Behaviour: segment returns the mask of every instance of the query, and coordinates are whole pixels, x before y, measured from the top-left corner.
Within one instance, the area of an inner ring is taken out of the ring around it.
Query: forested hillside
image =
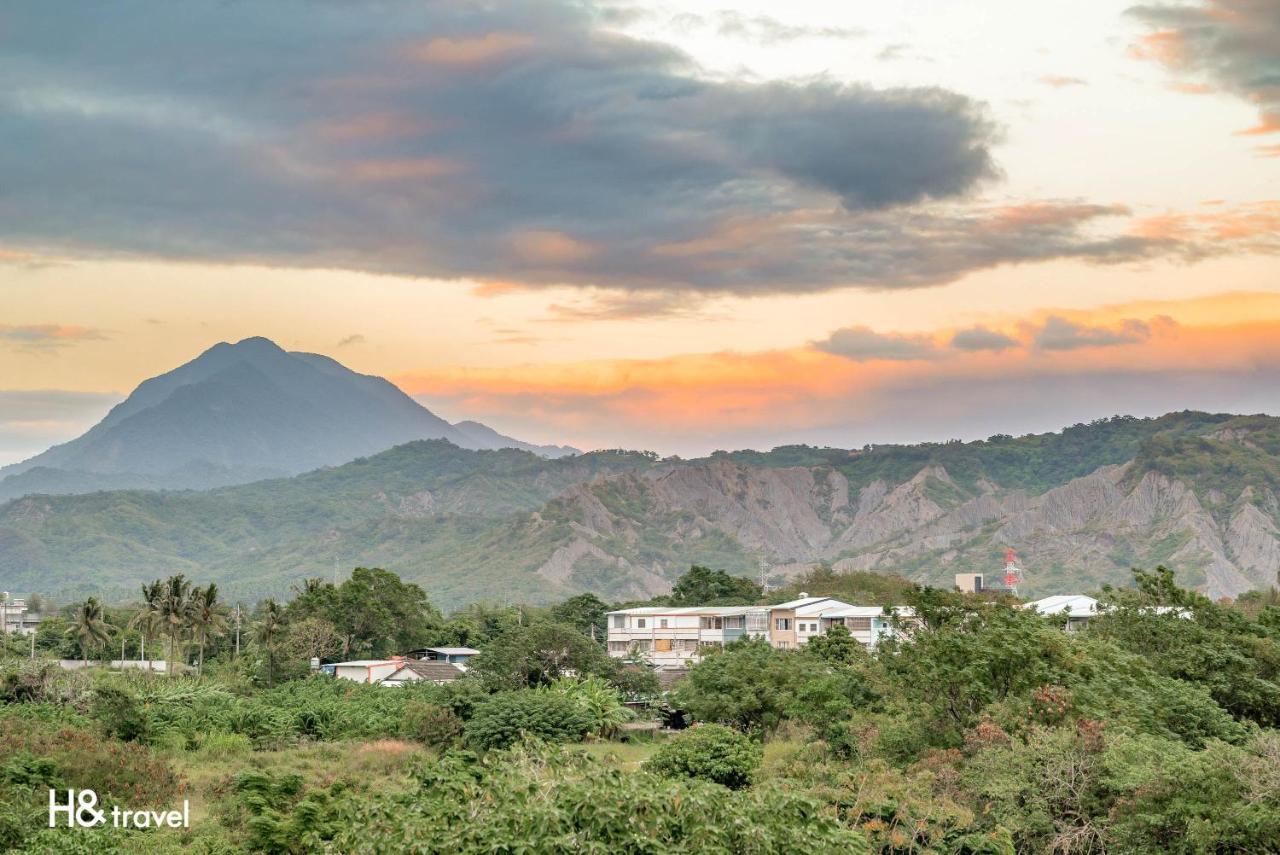
[[[998,570],[1005,547],[1017,548],[1028,571],[1023,593],[1036,595],[1091,588],[1126,579],[1129,567],[1168,563],[1182,582],[1217,597],[1271,584],[1280,568],[1280,419],[1188,413],[1154,419],[1114,418],[1038,436],[848,450],[790,446],[767,452],[719,452],[706,459],[683,460],[633,452],[603,452],[550,460],[519,450],[466,451],[444,441],[417,442],[344,465],[289,478],[200,492],[123,491],[77,496],[30,496],[0,507],[0,564],[9,569],[9,585],[65,595],[131,596],[142,580],[177,570],[211,576],[237,597],[284,593],[299,580],[360,565],[387,566],[417,582],[446,607],[476,600],[545,600],[587,589],[623,599],[665,592],[674,576],[695,562],[755,576],[764,560],[775,576],[789,577],[824,562],[839,569],[899,572],[915,580],[947,585],[955,572]]]

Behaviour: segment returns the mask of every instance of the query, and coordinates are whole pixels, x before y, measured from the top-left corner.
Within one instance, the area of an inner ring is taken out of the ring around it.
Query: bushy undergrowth
[[[731,789],[739,789],[750,786],[754,779],[762,758],[762,751],[759,745],[743,734],[730,728],[707,723],[685,731],[659,748],[645,765],[646,770],[668,777],[684,777],[704,780],[723,785]]]
[[[331,843],[335,850],[349,853],[416,852],[423,853],[500,852],[765,853],[827,850],[854,853],[870,852],[863,834],[841,827],[816,801],[775,788],[735,791],[703,781],[669,779],[643,772],[623,772],[571,751],[549,747],[527,746],[479,757],[454,752],[422,766],[418,790],[387,798],[350,800],[338,806],[345,821]]]

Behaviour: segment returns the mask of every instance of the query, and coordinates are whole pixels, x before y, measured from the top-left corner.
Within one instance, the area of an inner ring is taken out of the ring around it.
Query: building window
[[[722,629],[724,625],[723,619],[719,617],[705,617],[705,616],[700,619],[700,627],[703,629]]]
[[[610,641],[608,644],[608,648],[611,653],[625,653],[629,647],[629,643],[626,641]]]
[[[780,618],[775,620],[775,628],[779,631],[789,631],[791,628],[791,619],[787,618]]]
[[[668,628],[668,620],[664,618],[660,620],[660,628]]]
[[[731,616],[723,619],[723,624],[725,628],[737,629],[741,629],[745,627],[745,616],[738,615],[740,616]]]
[[[612,627],[614,628],[621,629],[625,627],[625,615],[612,615]]]
[[[746,627],[749,632],[753,631],[762,633],[767,631],[768,620],[767,613],[763,612],[750,612],[746,617]]]
[[[637,618],[637,627],[642,629],[646,627],[646,618]]]
[[[870,631],[872,619],[869,617],[853,617],[847,619],[846,623],[850,630],[859,631]]]

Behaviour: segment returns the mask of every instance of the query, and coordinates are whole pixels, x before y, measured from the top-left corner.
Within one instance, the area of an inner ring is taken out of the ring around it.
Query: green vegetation
[[[761,747],[740,731],[716,724],[703,724],[685,731],[658,749],[644,766],[657,775],[705,780],[733,789],[741,789],[752,785],[762,758]]]
[[[266,602],[251,613],[238,651],[219,620],[206,620],[193,610],[176,626],[137,616],[170,612],[166,597],[208,604],[211,595],[177,577],[145,586],[137,611],[95,615],[118,636],[159,630],[177,671],[201,662],[182,676],[63,668],[45,657],[0,659],[0,851],[204,853],[664,851],[782,853],[809,846],[868,853],[1280,853],[1280,591],[1263,592],[1234,605],[1217,604],[1177,586],[1170,570],[1134,574],[1133,586],[1102,592],[1106,609],[1079,633],[1005,601],[883,583],[920,617],[870,653],[839,628],[793,651],[746,639],[711,653],[661,699],[652,676],[609,659],[592,635],[606,604],[579,596],[547,608],[474,606],[445,617],[412,586],[379,569],[360,570],[341,586],[307,582],[289,603]],[[305,656],[318,644],[340,651],[391,651],[395,645],[442,644],[461,637],[482,648],[469,673],[453,682],[388,688],[309,674]],[[48,788],[94,788],[106,806],[166,810],[188,799],[193,820],[190,830],[49,829]],[[36,642],[93,656],[102,638],[71,631],[69,618]],[[625,700],[655,698],[641,718],[658,714],[692,726],[673,735],[641,729]],[[735,581],[699,567],[681,589],[706,591]],[[823,571],[812,578],[838,590],[862,590],[871,580]],[[67,607],[67,615],[95,613],[90,604]]]
[[[705,460],[663,460],[642,452],[606,451],[549,461],[522,450],[467,451],[440,440],[409,443],[374,456],[303,475],[205,491],[116,491],[74,496],[31,496],[0,505],[0,563],[10,570],[10,586],[42,589],[65,601],[94,594],[106,605],[126,600],[147,580],[179,573],[216,583],[222,599],[285,599],[309,577],[331,578],[335,567],[360,563],[393,568],[444,608],[456,608],[477,598],[543,604],[588,590],[609,598],[643,597],[692,563],[726,570],[734,577],[755,577],[763,550],[737,528],[738,512],[716,520],[692,504],[658,499],[654,477],[669,469],[729,461],[754,470],[812,467],[816,517],[837,528],[849,525],[846,506],[832,503],[837,472],[847,479],[850,499],[880,479],[892,488],[933,465],[945,469],[951,481],[930,474],[920,484],[921,496],[948,510],[991,489],[1037,495],[1107,465],[1128,464],[1126,488],[1153,472],[1185,480],[1222,524],[1245,502],[1269,511],[1266,497],[1280,490],[1280,423],[1276,419],[1184,412],[1153,419],[1118,417],[1070,427],[1058,433],[852,450],[787,446],[768,452],[718,452]],[[1105,552],[1113,553],[1112,565],[1091,564],[1068,552],[1042,556],[1036,584],[1051,577],[1079,587],[1122,581],[1130,564],[1169,561],[1186,544],[1186,532],[1115,532]],[[999,539],[980,523],[960,542],[928,550],[900,550],[892,535],[878,550],[899,574],[940,584],[950,572],[988,569],[999,559]],[[775,562],[838,560],[867,553],[863,547],[791,556],[766,543],[763,557]],[[1202,569],[1181,560],[1182,584],[1200,584]],[[748,512],[776,524],[768,501],[752,505]],[[741,503],[747,494],[730,483],[721,499]],[[556,566],[569,550],[577,558]]]

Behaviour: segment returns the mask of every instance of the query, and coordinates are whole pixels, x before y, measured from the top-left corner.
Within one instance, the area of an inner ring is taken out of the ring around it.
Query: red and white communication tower
[[[1022,569],[1018,565],[1018,560],[1016,552],[1013,548],[1007,548],[1005,558],[1006,562],[1004,572],[1004,584],[1012,593],[1017,594],[1017,586],[1022,581],[1023,573]]]

